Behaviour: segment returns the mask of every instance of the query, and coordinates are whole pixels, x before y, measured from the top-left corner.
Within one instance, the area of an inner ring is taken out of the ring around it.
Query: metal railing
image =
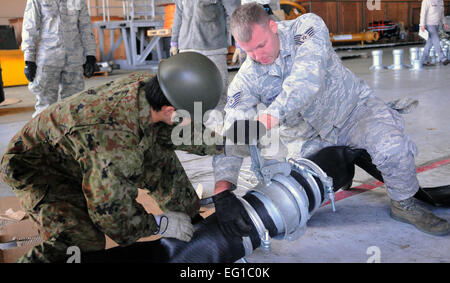
[[[123,69],[136,69],[141,68],[148,69],[155,69],[160,61],[164,56],[163,44],[159,36],[147,37],[145,31],[151,29],[158,29],[163,27],[163,17],[155,17],[164,14],[164,8],[159,6],[162,4],[173,3],[173,1],[153,0],[88,0],[90,15],[94,15],[94,8],[96,16],[103,16],[103,20],[94,22],[93,25],[98,31],[100,55],[100,60],[109,62],[112,61],[117,64]],[[126,60],[114,60],[113,55],[121,43],[125,44]],[[109,52],[105,53],[105,45],[103,32],[107,30],[110,32]],[[116,41],[114,38],[114,31],[120,30],[121,36]],[[146,59],[152,53],[151,60]],[[120,12],[124,16],[121,20]]]
[[[92,15],[94,9],[96,15],[103,14],[103,21],[111,21],[111,9],[122,10],[122,15],[125,20],[133,20],[137,19],[150,20],[154,19],[158,15],[163,15],[164,13],[163,9],[158,9],[158,5],[170,3],[174,3],[174,0],[88,0],[89,14]],[[101,1],[101,5],[97,4]],[[91,3],[94,2],[94,5]]]

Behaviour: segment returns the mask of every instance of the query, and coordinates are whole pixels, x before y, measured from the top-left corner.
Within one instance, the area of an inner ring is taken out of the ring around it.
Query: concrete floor
[[[438,237],[424,234],[410,225],[394,221],[389,215],[389,200],[385,192],[385,188],[383,186],[337,201],[337,213],[332,212],[330,206],[321,207],[308,223],[308,229],[302,237],[292,242],[274,240],[272,244],[272,253],[267,255],[258,249],[247,258],[248,262],[429,262],[450,262],[450,236]],[[409,114],[403,115],[406,123],[406,130],[418,147],[419,153],[416,159],[416,166],[424,170],[418,176],[420,184],[427,187],[450,184],[450,66],[437,66],[418,71],[405,70],[395,71],[391,70],[371,71],[372,59],[370,57],[344,60],[344,64],[370,85],[378,96],[387,102],[400,98],[411,98],[419,101],[417,108]],[[24,87],[5,88],[7,98],[18,98],[23,100],[18,104],[0,108],[0,153],[3,153],[10,138],[30,119],[33,112],[34,96]],[[177,152],[194,186],[202,184],[206,195],[210,195],[214,183],[210,157],[200,157],[184,153]],[[246,158],[240,178],[240,185],[237,190],[237,194],[242,195],[255,178],[249,173],[249,160]],[[113,76],[105,77],[98,77],[87,80],[86,87],[101,84],[124,75],[126,71],[115,71]],[[373,179],[367,174],[358,169],[353,186],[371,183]],[[450,208],[436,208],[428,206],[438,215],[450,221]],[[392,64],[392,49],[387,47],[384,51],[383,64],[388,65]],[[0,197],[10,196],[12,193],[8,186],[0,181]],[[405,64],[409,53],[409,46],[405,48]],[[341,51],[340,55],[347,56],[349,51]],[[371,51],[355,51],[359,54]],[[230,73],[230,81],[235,72]]]

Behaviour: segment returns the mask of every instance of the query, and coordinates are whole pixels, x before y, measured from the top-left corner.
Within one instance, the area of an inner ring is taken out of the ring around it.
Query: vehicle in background
[[[379,33],[379,39],[385,38],[390,39],[398,39],[400,35],[400,24],[392,21],[376,21],[369,23],[367,29],[370,31]]]

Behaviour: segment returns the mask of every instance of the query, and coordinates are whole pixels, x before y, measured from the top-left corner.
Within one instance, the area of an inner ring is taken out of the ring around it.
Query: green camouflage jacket
[[[146,212],[142,206],[136,202],[138,187],[151,190],[172,190],[178,186],[191,186],[178,160],[175,168],[169,172],[175,176],[158,176],[157,164],[150,170],[145,167],[166,154],[173,159],[175,149],[182,149],[198,155],[217,154],[222,152],[219,147],[202,145],[176,147],[171,141],[171,134],[173,127],[163,123],[152,123],[150,109],[143,90],[139,91],[144,82],[150,79],[152,75],[141,73],[135,73],[122,79],[89,89],[51,106],[33,119],[11,140],[2,161],[2,171],[3,179],[18,191],[25,186],[27,181],[26,173],[15,181],[10,181],[20,168],[14,168],[14,160],[27,159],[26,164],[35,163],[36,167],[45,167],[45,172],[54,172],[65,175],[68,181],[73,180],[81,184],[91,219],[103,232],[122,245],[130,244],[142,237],[152,235],[157,229],[154,217]],[[24,206],[32,208],[44,197],[46,192],[36,192],[23,201]],[[159,188],[152,188],[156,183]]]

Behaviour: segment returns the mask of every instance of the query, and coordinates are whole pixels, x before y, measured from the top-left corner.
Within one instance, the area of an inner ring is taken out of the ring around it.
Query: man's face
[[[253,26],[251,39],[247,42],[240,42],[238,39],[237,41],[240,47],[255,61],[265,65],[269,65],[273,63],[279,55],[280,49],[280,42],[277,33],[277,26],[274,21],[270,20],[268,26],[263,26],[255,24]]]

